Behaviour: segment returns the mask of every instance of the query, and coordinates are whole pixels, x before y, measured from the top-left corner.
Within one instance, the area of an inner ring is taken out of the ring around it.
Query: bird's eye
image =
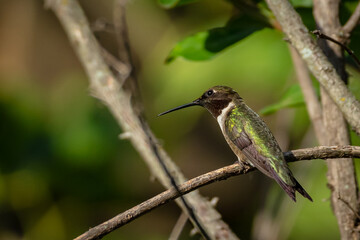
[[[213,90],[209,90],[208,92],[207,90],[207,96],[210,96],[214,93]]]

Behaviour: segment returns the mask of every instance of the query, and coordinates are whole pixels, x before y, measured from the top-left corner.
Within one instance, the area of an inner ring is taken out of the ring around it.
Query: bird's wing
[[[272,178],[274,177],[271,175],[269,167],[267,162],[267,158],[259,153],[256,148],[256,147],[249,136],[248,135],[244,130],[239,134],[235,133],[235,128],[230,134],[230,138],[234,144],[238,147],[247,158],[252,165],[254,166],[263,173],[268,176]],[[233,136],[238,135],[237,138]]]
[[[311,197],[293,176],[284,158],[281,150],[272,133],[258,115],[249,108],[244,111],[234,108],[229,114],[225,121],[225,127],[228,137],[236,147],[240,149],[242,152],[253,165],[263,173],[276,181],[293,200],[296,201],[295,192],[296,190],[305,197],[312,201]]]
[[[286,183],[292,185],[291,173],[288,168],[284,159],[283,158],[282,153],[277,143],[269,129],[256,113],[252,111],[245,117],[242,112],[236,111],[231,112],[225,123],[227,133],[230,139],[243,153],[248,159],[251,164],[252,164],[264,174],[274,179],[279,178]],[[253,125],[257,123],[257,127]]]

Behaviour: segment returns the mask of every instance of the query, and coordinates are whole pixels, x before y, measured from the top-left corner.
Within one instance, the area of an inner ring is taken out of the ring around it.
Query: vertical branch
[[[356,214],[359,210],[358,201],[358,191],[353,159],[331,159],[327,160],[328,170],[327,177],[328,181],[328,185],[331,191],[331,200],[333,211],[336,217],[342,239],[360,239],[359,231],[354,231],[358,220]],[[325,137],[326,137],[326,142],[322,144],[331,144],[346,145],[350,143],[348,128],[341,111],[330,97],[325,89],[321,86],[321,94],[323,114],[323,119],[324,125],[327,130]],[[326,34],[333,37],[338,40],[338,33],[341,29],[341,25],[339,19],[339,0],[314,0],[314,15],[318,28]],[[322,39],[318,39],[319,45],[343,81],[346,83],[348,79],[345,69],[343,51],[340,45]],[[351,209],[356,209],[355,212]]]
[[[265,0],[281,26],[283,31],[291,43],[296,49],[306,63],[309,69],[326,90],[331,98],[341,110],[349,124],[351,125],[358,135],[360,135],[360,103],[350,91],[341,79],[331,63],[329,62],[327,58],[311,37],[308,30],[303,23],[300,16],[297,13],[288,0]]]
[[[182,212],[175,225],[169,237],[169,240],[178,240],[186,224],[188,219],[187,215],[183,212]]]
[[[118,48],[118,55],[120,60],[125,63],[128,64],[129,67],[134,65],[132,59],[127,26],[126,15],[126,8],[127,0],[115,0],[114,3],[113,20]]]
[[[163,148],[158,144],[154,135],[144,120],[133,107],[131,92],[123,89],[118,80],[114,76],[105,63],[101,53],[101,49],[92,32],[90,29],[89,24],[80,6],[76,0],[47,0],[46,5],[52,9],[61,23],[89,78],[91,88],[100,99],[106,104],[113,115],[131,142],[134,147],[139,153],[153,174],[164,187],[171,188],[172,184],[161,165],[159,159],[163,162],[172,174],[176,182],[185,182],[186,179],[179,169],[171,160]],[[194,213],[201,224],[209,234],[211,239],[238,239],[226,223],[221,220],[221,216],[212,206],[210,202],[200,195],[197,191],[188,194],[186,199],[193,207]],[[186,212],[187,212],[182,202],[177,201],[178,205]]]
[[[131,50],[128,30],[126,16],[126,5],[129,0],[114,0],[113,20],[115,35],[117,43],[118,49],[118,59],[130,68],[129,74],[126,79],[122,79],[123,85],[124,90],[131,94],[133,107],[140,118],[143,118],[143,105],[141,101],[141,97],[138,84],[138,80],[137,78]]]
[[[342,28],[342,32],[344,36],[344,37],[349,38],[351,33],[359,23],[360,21],[360,2],[359,2],[354,12]]]
[[[113,19],[115,30],[116,39],[118,44],[118,54],[120,61],[124,62],[131,70],[131,71],[127,79],[125,80],[123,88],[132,95],[132,104],[135,111],[136,111],[144,129],[149,137],[149,142],[152,146],[153,150],[164,173],[167,176],[171,186],[178,190],[177,185],[180,184],[172,175],[169,169],[159,154],[159,150],[157,146],[155,138],[143,116],[143,105],[141,101],[137,78],[135,70],[135,66],[133,62],[132,57],[128,31],[126,17],[126,6],[127,0],[114,0],[114,6]],[[186,212],[194,226],[205,239],[210,239],[209,235],[200,222],[197,216],[194,212],[194,206],[188,203],[184,196],[180,196],[179,200]]]
[[[266,0],[270,8],[279,22],[285,34],[307,65],[309,69],[321,84],[323,120],[324,128],[326,131],[325,139],[334,144],[345,144],[349,142],[347,127],[343,117],[355,128],[356,119],[351,118],[360,118],[360,108],[359,103],[350,92],[344,81],[347,77],[343,65],[342,51],[329,43],[324,42],[322,48],[326,51],[322,51],[309,35],[308,30],[303,23],[301,19],[292,6],[287,0]],[[339,198],[344,199],[351,207],[357,211],[359,210],[358,205],[357,186],[352,159],[342,159],[345,161],[329,161],[329,172],[328,179],[330,187],[334,189],[332,195],[332,201],[334,212],[337,218],[342,238],[348,239],[352,238],[359,239],[359,232],[356,231],[357,220],[355,215],[347,205],[339,201]],[[338,19],[338,1],[324,0],[318,0],[314,2],[314,14],[318,24],[322,31],[331,35],[341,32],[341,27]],[[342,104],[350,100],[352,102],[350,105]],[[359,130],[354,130],[359,134]]]
[[[322,109],[314,88],[306,65],[298,53],[293,47],[289,46],[297,78],[301,87],[308,113],[314,128],[315,134],[317,138],[321,145],[325,145],[325,131],[324,126],[322,120]]]

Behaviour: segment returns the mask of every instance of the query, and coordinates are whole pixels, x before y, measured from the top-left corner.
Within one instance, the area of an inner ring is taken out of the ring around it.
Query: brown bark
[[[306,63],[308,68],[321,84],[323,120],[326,136],[318,138],[320,143],[349,143],[348,130],[344,118],[344,116],[359,136],[360,132],[355,127],[360,110],[359,103],[349,91],[344,80],[346,80],[346,75],[343,64],[342,50],[339,46],[335,46],[330,43],[323,41],[322,49],[315,43],[309,35],[308,30],[302,22],[300,17],[288,1],[284,0],[266,0],[266,1],[276,17],[290,42]],[[358,199],[357,186],[352,159],[341,159],[342,161],[329,161],[329,174],[328,179],[332,190],[332,203],[334,207],[334,212],[338,220],[341,235],[343,239],[359,238],[359,234],[356,230],[357,221],[356,216],[359,210],[358,206]],[[344,39],[339,39],[339,36],[344,37],[348,37],[351,33],[342,34],[343,30],[340,25],[338,15],[339,0],[316,0],[314,3],[314,14],[321,31],[337,40],[344,43]],[[350,22],[344,30],[349,31],[354,28],[354,23],[359,21],[359,7],[357,7],[355,14],[351,17]]]
[[[328,181],[328,185],[331,191],[331,200],[332,208],[337,220],[342,239],[359,239],[359,232],[355,230],[358,221],[356,213],[359,211],[358,200],[358,191],[353,159],[349,158],[347,159],[331,159],[327,160],[328,170],[327,177]],[[324,125],[327,130],[325,135],[322,139],[321,144],[334,145],[345,145],[350,144],[349,133],[347,124],[343,116],[341,111],[330,97],[325,89],[321,86],[321,98],[323,114],[323,121]],[[314,0],[314,15],[318,28],[325,34],[341,42],[338,36],[341,26],[339,19],[339,0]],[[346,83],[347,81],[347,75],[345,71],[343,52],[341,46],[332,42],[323,39],[319,39],[319,44],[331,63],[334,67],[341,78]]]
[[[287,38],[295,49],[296,49],[306,63],[309,69],[326,90],[331,98],[337,105],[340,108],[346,119],[356,132],[360,136],[360,103],[349,90],[339,76],[339,75],[327,58],[309,34],[309,30],[306,28],[301,19],[288,0],[265,0],[274,14]]]
[[[161,206],[183,194],[193,191],[196,189],[214,182],[224,180],[230,177],[248,173],[257,169],[246,165],[241,165],[236,163],[231,165],[212,171],[194,178],[178,186],[179,192],[172,188],[157,195],[152,198],[147,200],[136,206],[89,230],[75,239],[76,240],[92,240],[100,238],[120,227],[128,223],[158,207]],[[318,158],[323,159],[332,158],[342,156],[347,156],[360,157],[360,147],[354,146],[323,146],[311,148],[294,150],[284,153],[285,160],[289,162],[316,159]]]
[[[342,31],[340,32],[342,36],[347,38],[350,37],[351,32],[352,32],[359,23],[360,19],[360,2],[359,2],[355,10],[351,16],[348,20],[344,25],[342,28]]]

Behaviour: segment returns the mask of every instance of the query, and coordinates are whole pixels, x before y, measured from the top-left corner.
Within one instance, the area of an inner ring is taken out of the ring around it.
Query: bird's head
[[[180,109],[189,107],[194,106],[201,106],[207,109],[215,118],[221,114],[222,109],[226,108],[230,103],[236,99],[241,99],[237,92],[231,88],[226,86],[215,86],[205,91],[205,92],[198,98],[192,102],[187,104],[182,105],[159,114],[158,116],[160,116]]]

